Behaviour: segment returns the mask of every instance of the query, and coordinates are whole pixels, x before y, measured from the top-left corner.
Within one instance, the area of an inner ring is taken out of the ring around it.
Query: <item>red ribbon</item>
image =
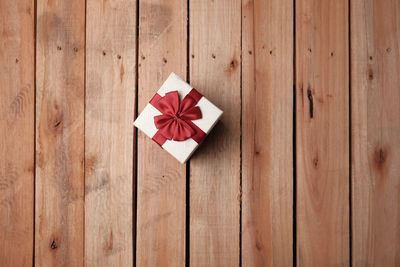
[[[154,122],[158,131],[152,139],[162,146],[166,140],[183,141],[191,138],[200,144],[205,137],[205,133],[196,125],[191,121],[202,118],[202,114],[200,108],[196,106],[202,95],[193,88],[179,104],[179,96],[178,91],[167,92],[163,98],[157,93],[149,103],[159,110],[163,114],[154,117]]]

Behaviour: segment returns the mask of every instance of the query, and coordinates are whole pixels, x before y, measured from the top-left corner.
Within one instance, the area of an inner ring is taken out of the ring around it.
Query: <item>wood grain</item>
[[[186,174],[186,168],[149,138],[139,131],[138,138],[138,170],[137,243],[137,266],[185,266],[185,261]],[[187,47],[187,0],[164,1],[160,0],[142,0],[139,4],[139,110],[140,113],[172,71],[184,79],[186,78]]]
[[[353,251],[353,266],[400,266],[400,154],[400,110],[399,106],[400,100],[400,48],[400,3],[396,1],[353,0],[351,4],[351,69],[352,129],[352,157]]]
[[[298,266],[349,266],[349,127],[348,20],[348,1],[344,0],[340,1],[298,0],[296,4],[296,97],[297,193],[297,260]]]
[[[83,232],[84,214],[84,106],[84,73],[85,3],[79,0],[63,1],[53,1],[37,0],[37,44],[36,51],[37,55],[36,88],[36,167],[35,264],[39,266],[82,266],[84,238]]]
[[[28,266],[32,264],[33,252],[33,242],[34,234],[33,230],[34,218],[34,94],[35,87],[34,82],[34,4],[32,0],[23,1],[0,1],[0,90],[1,94],[0,99],[0,266]]]
[[[135,106],[136,68],[136,0],[103,1],[87,0],[86,27],[86,84],[85,137],[85,266],[133,266],[133,235],[134,223],[133,216],[134,202],[133,194],[134,186],[134,136],[133,125]]]
[[[240,80],[241,66],[240,62],[241,48],[241,1],[234,0],[212,1],[191,0],[190,5],[190,80],[192,85],[206,97],[224,111],[220,121],[213,130],[193,157],[190,163],[190,266],[239,266],[240,199],[240,126]]]
[[[30,0],[4,1],[0,6],[0,266],[185,266],[292,266],[295,259],[297,266],[400,266],[400,107],[400,2],[392,0],[169,0],[129,0],[95,1]],[[140,112],[172,71],[184,78],[224,111],[222,119],[191,159],[189,167],[182,165],[140,131],[137,141],[132,123],[137,108]],[[190,178],[189,193],[187,183],[188,174]],[[293,230],[297,239],[294,245]]]
[[[242,266],[291,266],[293,262],[293,235],[292,231],[293,219],[293,147],[292,143],[293,133],[293,14],[293,1],[267,0],[247,0],[242,3],[242,155],[242,186],[243,190],[242,217]]]

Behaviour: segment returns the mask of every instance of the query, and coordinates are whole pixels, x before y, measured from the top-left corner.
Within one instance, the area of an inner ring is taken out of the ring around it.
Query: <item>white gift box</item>
[[[171,73],[167,79],[150,102],[146,106],[134,122],[134,125],[151,138],[178,160],[182,163],[186,162],[208,134],[217,122],[223,112],[206,98],[200,94],[191,86],[174,73]],[[173,135],[171,140],[165,137],[166,130],[161,128],[159,123],[157,128],[155,121],[156,116],[163,115],[161,107],[160,100],[165,103],[167,92],[170,96],[176,94],[175,90],[179,96],[179,104],[186,98],[194,97],[191,99],[192,107],[195,105],[194,109],[201,111],[201,118],[192,120],[186,119],[182,123],[187,128],[186,131],[195,132],[195,134],[187,139],[182,141],[177,141],[173,139],[183,139],[180,137],[174,137],[178,134]],[[192,130],[188,129],[188,124]]]

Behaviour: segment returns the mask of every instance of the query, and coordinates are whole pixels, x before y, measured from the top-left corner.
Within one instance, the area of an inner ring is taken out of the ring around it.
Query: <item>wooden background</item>
[[[393,0],[26,0],[0,0],[0,266],[287,266],[400,266],[400,1]],[[183,166],[132,126],[132,122],[171,71],[183,77],[225,112],[221,121],[188,163]]]

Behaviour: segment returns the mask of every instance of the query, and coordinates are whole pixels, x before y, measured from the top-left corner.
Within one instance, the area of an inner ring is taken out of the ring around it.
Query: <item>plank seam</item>
[[[189,267],[190,265],[190,159],[187,163],[186,168],[186,222],[185,237],[186,235],[185,242],[185,266]]]
[[[293,127],[292,132],[292,148],[293,180],[293,212],[292,216],[293,216],[292,232],[293,252],[292,250],[293,257],[293,261],[292,265],[295,267],[297,266],[297,167],[296,163],[297,159],[297,152],[296,147],[297,149],[296,138],[297,135],[296,130],[296,111],[297,107],[296,102],[297,101],[296,96],[297,85],[296,60],[296,0],[293,0],[293,106],[292,123]]]
[[[33,97],[34,105],[34,115],[33,113],[34,121],[34,131],[33,136],[34,140],[33,144],[34,148],[33,155],[34,172],[33,177],[34,178],[33,185],[33,221],[33,247],[32,262],[32,266],[35,266],[35,255],[36,245],[35,247],[36,239],[36,184],[36,98],[37,84],[36,75],[37,55],[36,51],[37,47],[37,0],[34,0],[34,56],[34,99]]]
[[[138,177],[137,172],[138,174],[138,145],[137,147],[138,139],[138,131],[136,127],[134,127],[134,137],[135,142],[133,142],[133,152],[136,154],[132,156],[135,163],[133,167],[133,171],[132,175],[135,180],[131,183],[134,184],[133,194],[133,198],[135,202],[132,206],[133,210],[132,214],[134,218],[133,219],[134,225],[132,233],[133,243],[132,241],[133,247],[133,266],[136,266],[137,250],[136,251],[137,245],[137,211],[138,207],[137,203],[138,189]],[[136,63],[135,70],[135,99],[134,116],[136,119],[138,112],[138,108],[139,74],[139,20],[139,8],[140,8],[139,4],[140,0],[136,0],[136,50],[135,59]]]
[[[186,223],[185,228],[186,226],[185,233],[185,266],[190,267],[190,158],[186,165]],[[190,82],[190,0],[187,0],[187,21],[186,28],[187,26],[186,55],[186,79],[189,84]]]
[[[352,156],[352,120],[351,97],[351,11],[351,0],[348,0],[348,68],[349,74],[348,78],[349,94],[349,100],[348,104],[349,114],[349,126],[348,124],[349,130],[349,258],[350,261],[348,266],[352,267],[353,263],[352,239],[352,230],[353,232],[352,223],[352,160],[351,162]]]

